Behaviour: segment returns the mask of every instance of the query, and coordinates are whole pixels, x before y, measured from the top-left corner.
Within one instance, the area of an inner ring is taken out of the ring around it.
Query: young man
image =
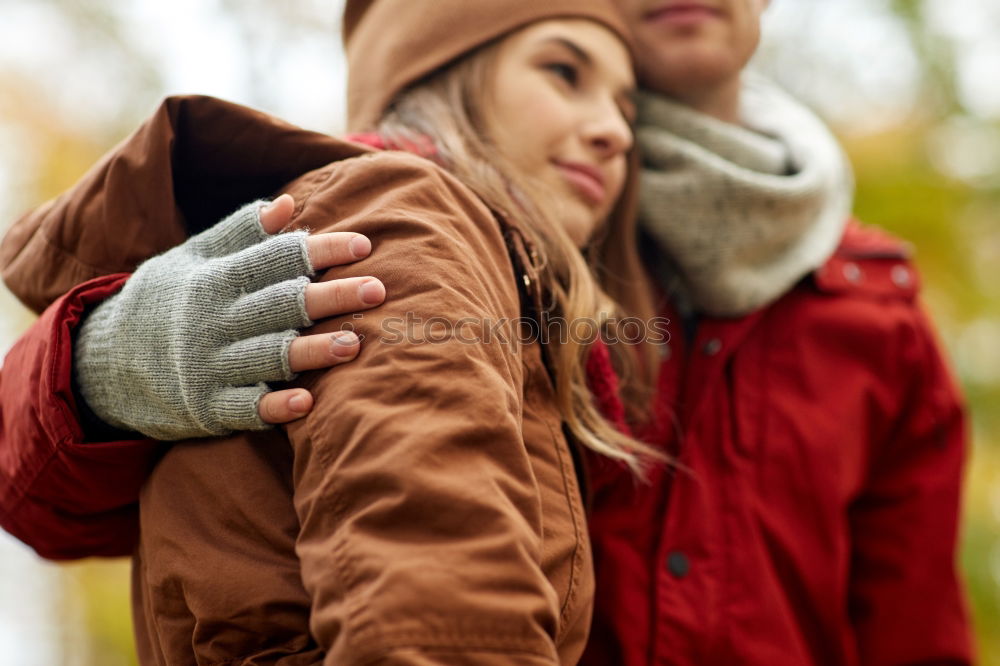
[[[663,361],[651,439],[679,458],[678,470],[660,473],[645,487],[615,469],[596,475],[590,522],[597,568],[598,603],[587,664],[963,664],[972,660],[968,621],[954,560],[965,437],[963,405],[917,298],[918,280],[904,243],[849,221],[853,177],[835,140],[813,115],[768,83],[743,71],[756,47],[765,0],[623,0],[635,37],[642,94],[637,134],[644,166],[641,194],[641,225],[647,237],[648,263],[659,275],[665,298],[663,314],[673,321],[671,350]]]
[[[596,554],[598,601],[587,664],[961,664],[971,662],[968,622],[953,561],[965,440],[963,407],[917,299],[918,279],[903,243],[850,221],[851,172],[833,137],[811,114],[771,85],[743,71],[758,41],[763,0],[622,0],[637,41],[638,70],[644,87],[637,131],[644,167],[641,195],[642,249],[662,288],[662,312],[672,323],[646,438],[679,458],[677,468],[654,470],[650,484],[637,484],[623,468],[592,464],[590,526]],[[70,407],[66,332],[89,303],[108,297],[117,286],[82,287],[50,309],[1,375],[7,473],[20,499],[0,501],[5,525],[49,556],[127,553],[134,539],[132,503],[149,456],[131,455],[131,470],[92,463],[114,449],[86,442]],[[185,222],[197,218],[204,227],[228,206],[272,192],[285,174],[268,174],[275,187],[241,190],[213,208],[191,197],[187,181],[162,196],[181,196]],[[115,177],[159,184],[166,169],[179,178],[200,163],[187,150],[169,154],[163,162]],[[213,119],[189,103],[161,119],[198,150],[212,133],[182,135]],[[46,363],[56,369],[33,395],[21,399],[7,386]],[[40,305],[55,296],[39,297],[24,263],[17,275],[5,274],[16,293]],[[12,255],[11,244],[66,210],[56,207],[27,218],[4,249]],[[34,424],[10,417],[55,396]],[[239,146],[248,155],[269,145],[259,136]],[[139,440],[116,445],[147,453],[153,445]],[[58,422],[62,441],[37,424]],[[76,505],[82,487],[92,489],[88,505]],[[47,451],[48,467],[27,465]],[[178,242],[185,228],[179,232],[156,249]],[[229,162],[233,183],[243,175]],[[113,486],[112,478],[139,479]],[[131,223],[143,227],[142,210]]]

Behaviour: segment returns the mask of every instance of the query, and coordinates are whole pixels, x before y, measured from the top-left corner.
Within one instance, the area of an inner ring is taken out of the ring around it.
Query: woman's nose
[[[631,125],[627,122],[616,103],[604,104],[596,111],[585,129],[585,139],[588,144],[602,158],[612,157],[626,152],[633,146],[633,134]]]

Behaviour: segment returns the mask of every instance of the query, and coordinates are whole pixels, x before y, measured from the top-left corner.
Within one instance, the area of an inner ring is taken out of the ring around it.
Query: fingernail
[[[274,200],[262,207],[261,212],[264,213],[268,213],[274,210],[277,204],[277,200]]]
[[[363,283],[359,288],[359,294],[362,302],[369,305],[373,305],[382,302],[385,296],[385,291],[384,286],[378,279],[372,279]]]
[[[348,358],[354,356],[357,351],[356,346],[359,340],[354,333],[346,331],[335,332],[331,336],[331,349],[334,355],[340,358]]]
[[[301,394],[295,394],[288,400],[287,405],[292,412],[299,414],[303,414],[307,412],[308,408],[308,402],[305,396]]]
[[[352,254],[356,258],[363,258],[369,255],[371,251],[371,242],[367,237],[358,235],[353,238],[349,241],[349,248]]]
[[[277,197],[264,207],[264,211],[270,211],[274,210],[277,206],[279,201],[287,198],[291,199],[291,195],[286,193],[280,195]]]

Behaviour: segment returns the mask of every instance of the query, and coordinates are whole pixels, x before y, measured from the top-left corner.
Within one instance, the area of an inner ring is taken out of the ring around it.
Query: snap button
[[[912,276],[910,270],[906,267],[902,265],[895,265],[891,271],[891,280],[897,287],[906,288],[910,286],[912,281]]]
[[[850,262],[843,265],[843,275],[849,282],[854,283],[860,282],[863,276],[861,268],[856,263]]]
[[[722,348],[722,343],[720,339],[716,338],[711,338],[703,345],[703,353],[707,356],[713,356],[719,353]]]
[[[531,284],[531,280],[529,276],[525,273],[523,274],[522,275],[522,279],[525,286],[525,287],[530,288]]]
[[[667,557],[667,569],[673,576],[679,579],[686,577],[690,570],[690,563],[689,559],[683,552],[677,551],[671,551]]]

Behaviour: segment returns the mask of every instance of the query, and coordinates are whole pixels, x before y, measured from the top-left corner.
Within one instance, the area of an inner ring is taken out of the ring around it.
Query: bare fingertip
[[[261,208],[261,215],[268,217],[275,215],[279,215],[283,217],[290,214],[294,209],[294,199],[288,194],[282,194]]]
[[[382,282],[376,278],[371,278],[362,284],[359,288],[359,294],[362,301],[367,305],[376,305],[384,301],[386,295],[385,288]]]
[[[338,331],[331,335],[330,347],[333,355],[341,359],[346,359],[354,357],[357,353],[359,340],[355,333],[348,331]]]
[[[312,404],[311,394],[305,391],[297,392],[290,397],[287,402],[287,405],[290,411],[295,414],[302,415],[306,414],[311,408]]]
[[[371,251],[371,241],[365,236],[361,235],[357,235],[349,241],[349,248],[353,256],[358,259],[363,258],[369,255]]]

